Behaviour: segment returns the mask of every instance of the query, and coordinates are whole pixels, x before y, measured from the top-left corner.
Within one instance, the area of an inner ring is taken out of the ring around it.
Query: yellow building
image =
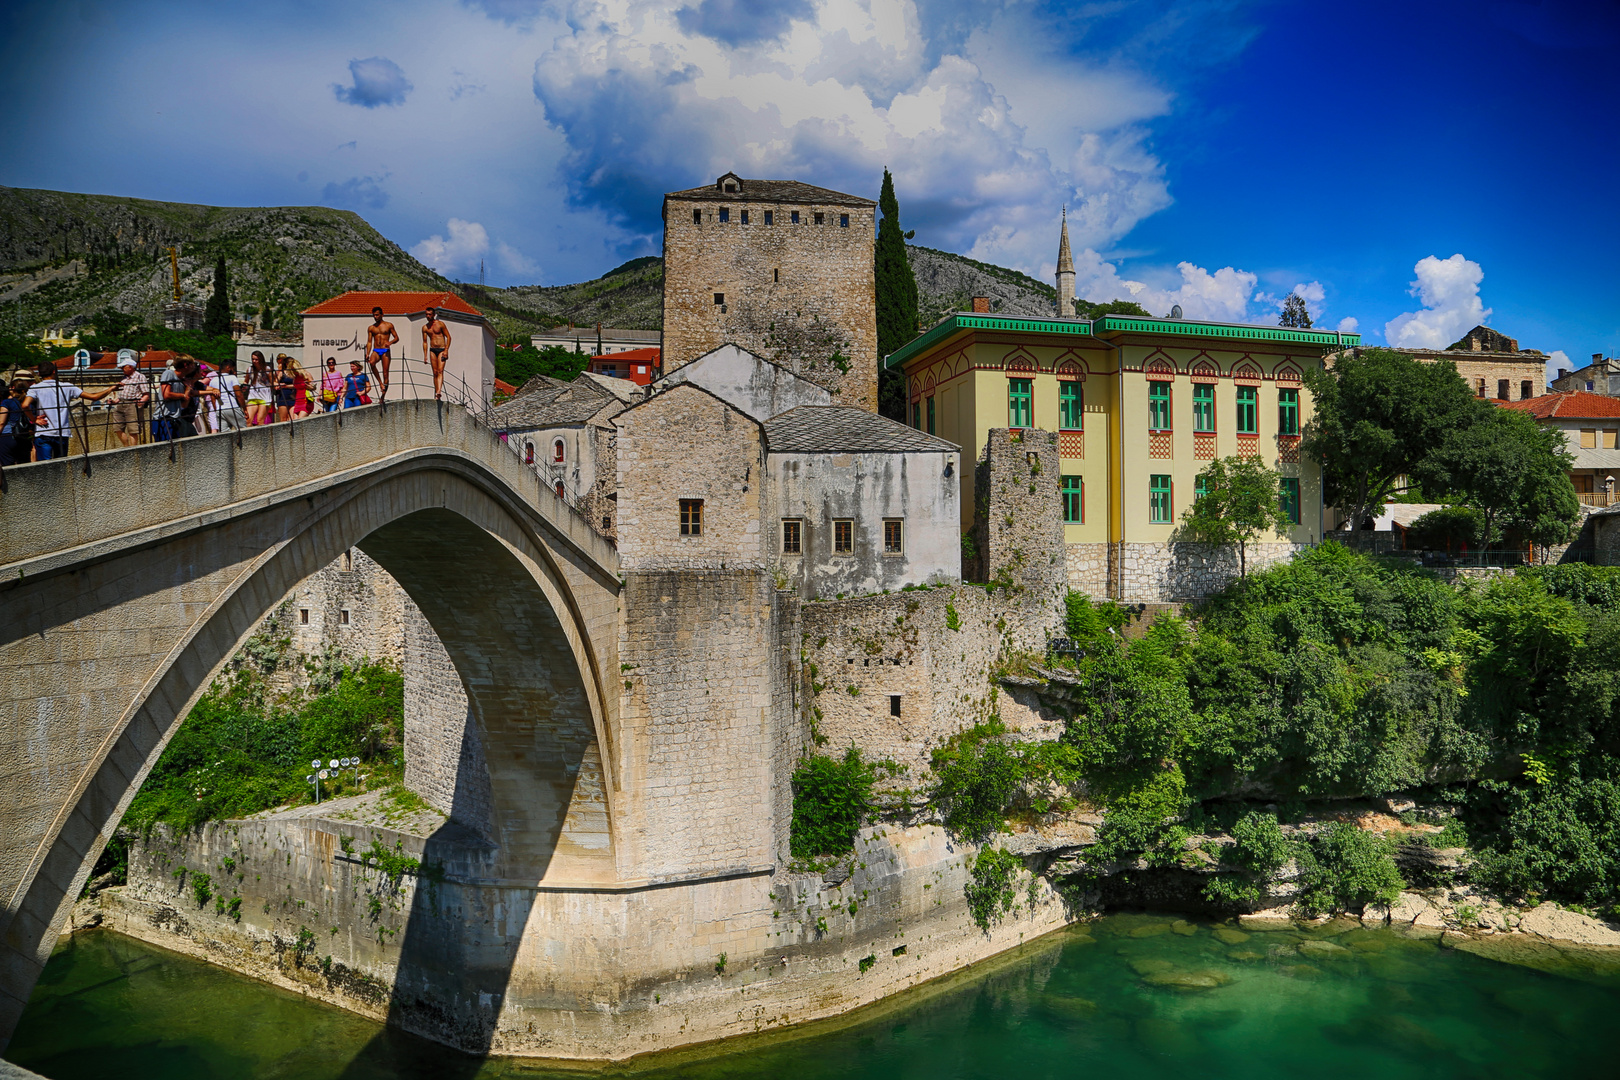
[[[1283,557],[1323,535],[1320,470],[1299,453],[1300,433],[1312,411],[1302,377],[1330,351],[1360,343],[1358,335],[1275,327],[1110,315],[1095,320],[1037,319],[963,313],[947,319],[884,360],[906,374],[911,423],[982,457],[991,428],[1038,429],[1058,432],[1061,508],[1069,584],[1088,593],[1132,600],[1184,599],[1214,591],[1234,571],[1206,548],[1175,544],[1172,537],[1195,493],[1196,475],[1217,457],[1256,455],[1283,475],[1284,500],[1297,524],[1288,534],[1268,536],[1248,554],[1251,567]],[[963,530],[972,526],[975,477],[963,469]]]

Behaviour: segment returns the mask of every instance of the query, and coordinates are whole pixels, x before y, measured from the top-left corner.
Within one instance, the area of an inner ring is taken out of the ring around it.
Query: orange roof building
[[[592,373],[610,377],[626,379],[640,386],[648,386],[656,376],[661,362],[661,349],[656,347],[625,350],[591,357],[588,369]]]
[[[422,332],[427,307],[434,307],[450,332],[451,342],[445,373],[445,395],[448,400],[469,397],[487,407],[495,390],[495,332],[482,312],[451,291],[348,291],[303,311],[304,366],[313,369],[324,366],[327,358],[336,358],[344,368],[352,360],[367,361],[368,326],[372,323],[372,307],[381,307],[386,321],[392,323],[400,339],[390,347],[390,399],[432,397],[432,379]]]
[[[1540,424],[1557,428],[1563,433],[1566,446],[1575,460],[1570,472],[1570,478],[1582,503],[1587,506],[1604,507],[1620,503],[1620,414],[1620,399],[1583,391],[1550,393],[1522,401],[1496,401],[1497,406],[1527,413]]]

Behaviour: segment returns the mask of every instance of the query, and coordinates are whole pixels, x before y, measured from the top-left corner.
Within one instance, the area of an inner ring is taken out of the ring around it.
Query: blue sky
[[[1058,4],[954,0],[401,0],[371,3],[49,0],[0,10],[0,88],[13,104],[0,183],[230,205],[323,203],[357,210],[392,239],[452,277],[473,278],[483,257],[492,284],[579,281],[659,246],[659,196],[733,169],[746,176],[793,177],[874,197],[885,164],[895,170],[904,223],[922,243],[1049,276],[1060,207],[1068,204],[1082,293],[1092,299],[1132,296],[1157,313],[1179,302],[1189,316],[1271,322],[1281,297],[1300,290],[1324,326],[1356,328],[1372,342],[1443,346],[1478,321],[1571,359],[1620,352],[1617,82],[1602,66],[1620,44],[1620,6],[1555,0],[1389,3],[1104,2]]]

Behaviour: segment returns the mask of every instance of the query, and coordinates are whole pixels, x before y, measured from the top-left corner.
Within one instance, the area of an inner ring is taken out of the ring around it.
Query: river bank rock
[[[1216,926],[1212,932],[1216,940],[1228,945],[1235,945],[1248,941],[1252,935],[1228,926]]]
[[[1620,925],[1603,922],[1585,915],[1563,909],[1552,903],[1544,903],[1528,911],[1520,918],[1518,929],[1541,938],[1588,946],[1620,947]]]
[[[1288,929],[1294,927],[1294,920],[1287,906],[1277,906],[1238,916],[1239,925],[1245,929],[1260,930],[1269,930]]]
[[[1148,974],[1143,977],[1144,982],[1153,986],[1181,990],[1207,990],[1227,985],[1232,981],[1231,977],[1222,972],[1213,970],[1189,971],[1170,970]]]

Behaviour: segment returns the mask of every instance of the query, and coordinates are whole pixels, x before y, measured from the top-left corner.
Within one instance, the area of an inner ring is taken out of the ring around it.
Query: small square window
[[[693,215],[693,224],[701,224],[702,218],[702,213],[701,209],[694,209],[692,213]]]
[[[680,536],[702,536],[703,522],[703,500],[680,500]]]
[[[1083,478],[1077,475],[1063,475],[1060,479],[1060,489],[1062,504],[1062,521],[1067,524],[1084,524],[1084,501]]]
[[[901,717],[901,705],[902,695],[889,695],[889,711],[891,716],[896,717]]]
[[[825,222],[825,214],[822,212],[814,212],[814,224],[819,225],[823,225]]]
[[[719,221],[723,223],[728,223],[730,220],[730,210],[726,207],[719,208]]]
[[[750,223],[750,212],[746,209],[740,210],[740,223],[745,225]]]
[[[787,554],[802,554],[802,522],[797,519],[784,519],[782,523],[782,553]]]
[[[299,623],[306,626],[309,622],[309,609],[299,609]]]
[[[800,213],[797,209],[790,212],[790,220],[792,224],[796,224],[800,223]]]
[[[835,554],[853,554],[853,521],[848,519],[833,521],[834,544],[833,549]]]
[[[884,519],[884,554],[903,554],[904,549],[903,538],[903,521],[899,519]]]
[[[766,226],[770,226],[774,224],[774,212],[771,210],[765,210],[763,213],[763,222]]]
[[[847,228],[849,224],[849,214],[840,214],[839,226]]]
[[[603,531],[611,530],[612,526],[610,516],[603,516],[601,520],[601,527]]]
[[[339,615],[339,625],[350,625],[350,609],[341,609]]]
[[[1582,429],[1579,433],[1579,447],[1585,449],[1592,449],[1597,447],[1597,433],[1596,429]]]
[[[1534,396],[1533,391],[1533,383],[1527,380],[1520,383],[1520,400],[1526,400],[1530,399]]]
[[[717,306],[722,306],[725,302],[725,297],[723,293],[717,292],[713,294],[714,300],[714,304]]]

